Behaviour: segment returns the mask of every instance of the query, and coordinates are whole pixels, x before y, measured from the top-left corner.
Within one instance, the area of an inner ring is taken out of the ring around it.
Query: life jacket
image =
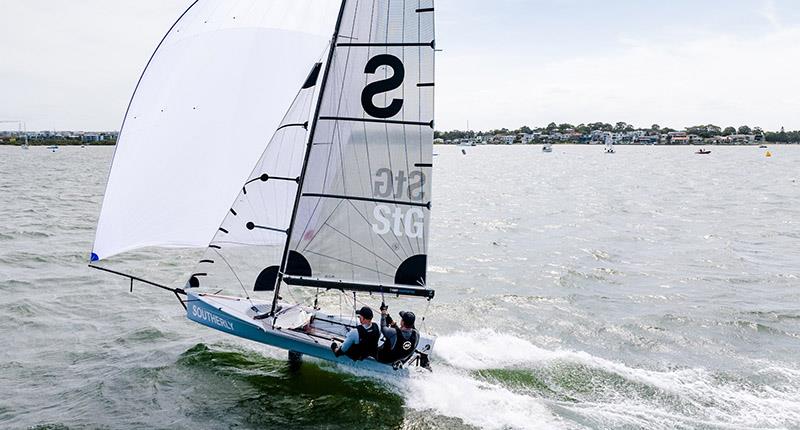
[[[385,363],[393,363],[397,361],[401,361],[413,354],[416,348],[418,340],[418,335],[416,330],[412,329],[410,339],[406,339],[402,331],[399,327],[395,327],[396,333],[395,343],[393,347],[388,340],[384,342],[377,356],[378,361]]]
[[[360,324],[356,327],[359,337],[359,342],[356,344],[352,344],[344,354],[355,361],[362,360],[370,356],[375,356],[377,351],[378,342],[380,337],[380,331],[378,325],[373,322],[369,328],[369,330]]]

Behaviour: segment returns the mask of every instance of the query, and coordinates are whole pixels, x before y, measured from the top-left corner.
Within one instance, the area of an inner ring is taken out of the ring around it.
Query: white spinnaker
[[[126,251],[149,246],[174,247],[205,247],[210,242],[227,210],[280,121],[316,59],[326,47],[340,4],[334,0],[200,0],[192,4],[169,31],[149,62],[134,93],[121,130],[98,223],[92,259],[103,259]]]

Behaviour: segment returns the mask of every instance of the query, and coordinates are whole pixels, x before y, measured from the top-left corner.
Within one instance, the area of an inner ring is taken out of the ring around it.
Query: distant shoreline
[[[758,142],[754,143],[660,143],[656,144],[642,143],[615,143],[614,146],[670,146],[691,147],[714,146],[743,147],[758,147],[762,145],[800,145],[800,142]],[[482,143],[475,145],[464,145],[457,143],[451,143],[433,142],[437,146],[454,146],[461,147],[484,146],[541,146],[545,144],[544,142],[524,143],[519,142],[508,144],[500,142],[494,143]],[[604,146],[604,144],[576,142],[550,142],[551,146],[569,145],[592,146]]]
[[[761,145],[800,145],[798,142],[770,142],[762,143],[758,142],[756,143],[705,143],[701,144],[693,143],[671,143],[657,144],[635,143],[619,143],[614,146],[683,146],[687,147],[696,146],[719,146],[742,147],[757,147]],[[29,146],[82,146],[92,147],[97,146],[115,146],[117,142],[90,142],[84,143],[71,141],[63,143],[59,141],[37,141],[35,142],[29,142]],[[544,143],[514,143],[510,144],[500,143],[484,143],[475,146],[540,146]],[[552,146],[569,145],[594,146],[602,146],[602,144],[596,144],[576,142],[553,142]],[[468,146],[455,143],[445,143],[433,142],[437,146]],[[7,142],[0,142],[0,146],[13,146],[20,147],[23,145],[16,142],[11,143]]]
[[[117,143],[112,141],[94,142],[83,142],[71,140],[62,141],[60,140],[49,140],[43,141],[38,140],[34,141],[29,141],[28,146],[50,146],[54,145],[59,146],[113,146]],[[20,147],[24,145],[24,142],[16,141],[18,142],[0,142],[0,146],[15,146]]]

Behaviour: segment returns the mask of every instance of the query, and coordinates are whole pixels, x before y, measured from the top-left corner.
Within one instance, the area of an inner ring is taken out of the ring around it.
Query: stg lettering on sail
[[[414,207],[404,210],[399,207],[393,209],[386,205],[377,205],[373,211],[373,215],[376,221],[372,226],[374,232],[381,235],[393,232],[395,236],[406,236],[412,238],[422,238],[424,227],[424,213],[422,208]]]
[[[372,229],[376,234],[383,235],[391,232],[396,236],[406,236],[412,238],[422,238],[424,231],[424,211],[420,206],[409,207],[402,205],[377,204],[373,210],[374,223],[372,223]],[[376,172],[373,184],[373,196],[377,198],[391,199],[401,201],[421,202],[423,198],[423,189],[425,182],[425,174],[420,171],[413,171],[408,174],[402,170],[398,170],[395,175],[389,168],[381,168]]]
[[[389,168],[379,168],[375,174],[375,179],[373,183],[373,195],[378,198],[402,199],[406,198],[412,201],[421,202],[423,198],[423,187],[425,183],[425,174],[421,171],[412,171],[408,175],[402,170],[398,170],[395,176]]]

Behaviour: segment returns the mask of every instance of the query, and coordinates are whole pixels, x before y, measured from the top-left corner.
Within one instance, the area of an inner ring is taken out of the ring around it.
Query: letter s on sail
[[[364,72],[367,74],[374,74],[380,66],[392,67],[394,73],[391,77],[381,80],[373,82],[365,86],[361,95],[361,100],[362,106],[367,114],[376,118],[388,118],[397,115],[403,107],[403,99],[392,99],[391,103],[385,107],[379,107],[374,104],[373,97],[379,94],[388,92],[398,88],[403,84],[404,76],[404,67],[402,62],[398,57],[388,54],[380,54],[371,58],[367,63]]]
[[[373,231],[377,234],[382,235],[388,233],[390,230],[390,222],[387,216],[391,210],[388,206],[382,205],[376,205],[373,211],[373,216],[375,217],[376,221],[383,225],[379,226],[378,224],[372,224]]]

